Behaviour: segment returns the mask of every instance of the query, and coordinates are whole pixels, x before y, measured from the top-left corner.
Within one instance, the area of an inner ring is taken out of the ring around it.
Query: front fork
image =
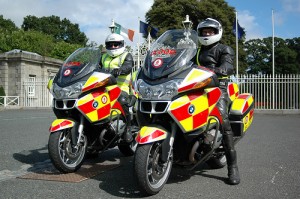
[[[72,143],[75,146],[79,146],[83,133],[84,123],[84,118],[82,114],[80,117],[80,121],[78,126],[78,124],[75,124],[74,128],[71,129]],[[78,134],[78,138],[77,140],[77,136]]]
[[[164,163],[168,161],[172,153],[170,152],[173,150],[173,146],[175,137],[175,134],[177,129],[177,125],[174,123],[172,123],[171,126],[171,132],[163,142],[162,145],[162,152],[161,161]]]

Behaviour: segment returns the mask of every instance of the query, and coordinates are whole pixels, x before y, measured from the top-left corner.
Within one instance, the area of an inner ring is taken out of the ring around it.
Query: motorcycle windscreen
[[[68,57],[61,67],[56,77],[56,81],[59,86],[63,87],[72,84],[72,83],[77,81],[83,77],[89,74],[93,71],[98,67],[99,67],[99,62],[101,57],[101,53],[99,49],[97,48],[88,47],[86,48],[79,48]]]
[[[149,78],[153,80],[153,79],[157,79],[168,75],[174,72],[179,70],[184,67],[192,65],[191,59],[196,55],[197,49],[197,33],[192,30],[188,38],[183,30],[169,30],[159,37],[155,43],[152,46],[145,59],[143,70],[144,74]]]

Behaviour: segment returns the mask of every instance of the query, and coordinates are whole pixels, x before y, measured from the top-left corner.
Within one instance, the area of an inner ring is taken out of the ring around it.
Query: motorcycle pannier
[[[248,93],[244,93],[239,95],[234,99],[230,108],[229,114],[229,118],[234,135],[235,136],[243,136],[246,131],[251,124],[253,119],[254,107],[254,99],[252,95]]]

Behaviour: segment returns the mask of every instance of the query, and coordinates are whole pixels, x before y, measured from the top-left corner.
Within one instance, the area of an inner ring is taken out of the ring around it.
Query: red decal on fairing
[[[242,112],[242,114],[246,112],[249,107],[248,102],[246,102]]]
[[[219,119],[220,123],[223,123],[223,120],[220,112],[217,106],[216,105],[212,111],[211,111],[210,115],[213,116],[217,117]]]
[[[71,73],[71,69],[66,69],[68,70],[65,70],[63,75],[65,76],[69,76]]]
[[[175,55],[176,54],[176,50],[172,49],[158,49],[160,50],[155,50],[151,52],[151,56],[154,56],[157,55],[155,56],[160,55]]]
[[[78,107],[82,112],[86,114],[91,112],[95,110],[93,106],[93,104],[94,100],[92,100],[82,105],[78,106]]]
[[[206,123],[207,122],[208,114],[208,109],[205,110],[193,116],[193,129],[194,129]]]
[[[178,89],[178,92],[182,92],[185,91],[190,90],[198,83],[194,82],[196,83],[193,83]]]
[[[208,105],[209,107],[218,102],[219,99],[221,95],[221,93],[220,89],[216,88],[211,91],[207,93],[208,103]]]
[[[152,63],[152,66],[155,68],[160,68],[163,64],[163,60],[160,58],[155,59]]]
[[[98,118],[98,120],[102,119],[104,117],[108,116],[110,113],[111,108],[110,104],[108,104],[102,107],[97,110]]]
[[[241,94],[237,97],[240,99],[246,99],[250,96],[247,94]]]
[[[165,134],[163,133],[165,132],[163,132],[159,130],[155,130],[154,132],[149,135],[145,137],[141,138],[139,143],[145,143],[155,139]]]
[[[113,101],[118,98],[121,92],[121,89],[118,87],[117,87],[113,88],[113,89],[109,91],[110,100]]]
[[[191,101],[201,96],[202,94],[203,96],[203,91],[200,92],[189,94],[188,95],[189,100]]]
[[[233,84],[229,84],[228,88],[229,94],[229,96],[233,96],[231,95],[235,94],[234,91],[234,85]]]
[[[95,83],[89,86],[82,89],[83,92],[93,89],[97,84],[99,82],[95,82]]]
[[[65,66],[79,66],[82,64],[79,62],[73,61],[75,62],[68,62],[63,65]]]
[[[104,93],[104,89],[102,88],[103,89],[98,89],[95,91],[91,93],[93,97],[94,98],[95,98],[103,94]]]
[[[113,105],[112,109],[117,109],[121,111],[122,115],[126,116],[125,115],[125,113],[120,103],[118,101]]]
[[[179,121],[181,121],[191,116],[188,111],[190,104],[191,103],[188,103],[178,108],[171,111],[172,115],[174,115],[175,118]]]
[[[66,126],[70,124],[72,124],[72,122],[66,120],[61,123],[53,127],[51,126],[49,130],[51,132],[52,132],[56,131],[62,127]]]

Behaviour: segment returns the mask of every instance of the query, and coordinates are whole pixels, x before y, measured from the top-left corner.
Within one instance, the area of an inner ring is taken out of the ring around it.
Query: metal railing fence
[[[237,78],[233,78],[233,81],[236,81],[239,85],[240,93],[249,93],[253,94],[255,101],[255,110],[300,110],[300,74],[288,74],[286,75],[275,75],[273,79],[273,77],[269,75],[258,76],[252,75],[241,75]],[[23,82],[22,86],[22,90],[23,96],[0,96],[0,106],[11,106],[34,107],[51,107],[52,103],[52,96],[47,88],[48,79],[38,79],[34,81],[30,80]]]
[[[19,96],[0,96],[0,106],[5,106],[3,107],[12,106],[19,106]]]
[[[254,97],[255,101],[255,109],[262,110],[282,110],[295,109],[300,110],[300,74],[280,74],[274,76],[274,78],[270,75],[259,76],[251,75],[243,75],[238,77],[238,81],[240,93],[246,92],[247,93],[252,93]]]

